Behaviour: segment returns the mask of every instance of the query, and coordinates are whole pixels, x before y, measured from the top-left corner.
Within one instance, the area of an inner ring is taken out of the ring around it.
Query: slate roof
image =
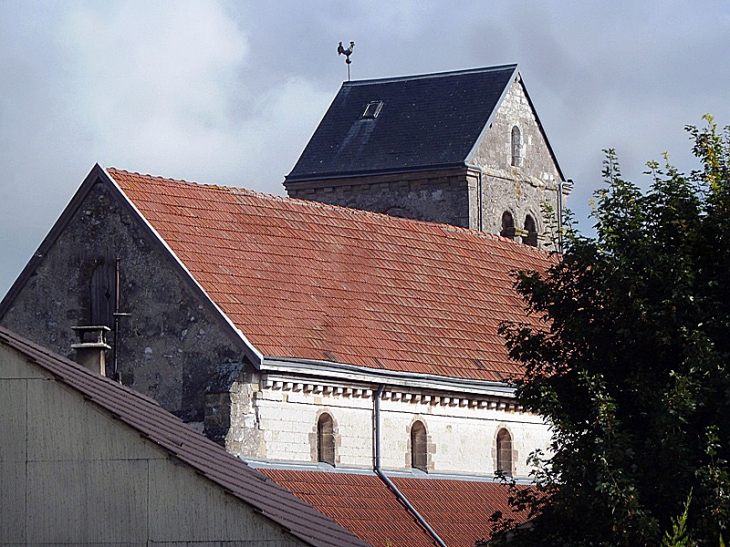
[[[443,225],[415,221],[225,187],[214,187],[109,169],[107,173],[155,230],[207,294],[263,356],[336,362],[368,368],[476,380],[500,381],[519,372],[519,365],[509,360],[497,328],[502,320],[525,320],[522,300],[514,293],[512,271],[520,269],[545,269],[551,260],[546,252],[501,237]]]
[[[139,432],[149,440],[191,467],[197,472],[283,527],[309,545],[321,547],[339,547],[345,545],[356,547],[366,547],[368,544],[301,499],[228,453],[221,447],[185,425],[181,420],[165,410],[155,401],[134,391],[86,369],[15,334],[0,326],[0,342],[26,356],[29,361],[45,370],[59,381],[83,394],[84,398],[109,412],[117,419]]]
[[[461,166],[467,161],[517,73],[517,65],[509,65],[407,77],[345,82],[290,174],[286,178],[287,183],[323,178]],[[369,103],[383,103],[377,116],[372,118],[362,117]]]
[[[261,469],[262,472],[374,546],[385,547],[388,540],[400,547],[425,547],[434,545],[433,541],[384,483],[374,474],[370,475],[277,469]],[[513,516],[520,522],[522,517],[511,512],[507,502],[509,493],[506,487],[495,482],[443,479],[390,477],[395,485],[449,547],[473,547],[476,541],[490,535],[489,517],[497,510]]]

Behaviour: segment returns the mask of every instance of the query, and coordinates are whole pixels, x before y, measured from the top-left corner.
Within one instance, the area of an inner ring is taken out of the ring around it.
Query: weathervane
[[[338,49],[338,54],[342,55],[343,53],[346,57],[346,61],[348,74],[348,81],[350,81],[350,65],[351,63],[350,56],[353,52],[354,47],[355,45],[354,41],[350,41],[350,46],[346,49],[343,47],[342,42],[339,42]]]

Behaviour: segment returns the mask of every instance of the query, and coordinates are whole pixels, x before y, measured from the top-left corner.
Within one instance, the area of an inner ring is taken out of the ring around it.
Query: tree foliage
[[[564,252],[546,273],[520,272],[515,285],[536,322],[501,326],[511,357],[524,365],[524,376],[515,380],[518,402],[528,410],[544,416],[552,426],[551,454],[534,454],[536,489],[513,489],[512,506],[534,517],[529,526],[516,527],[508,515],[494,515],[495,543],[509,539],[509,545],[592,546],[657,546],[682,514],[689,544],[717,546],[730,527],[730,245],[730,131],[719,132],[709,115],[706,128],[687,127],[702,169],[685,176],[669,164],[648,163],[652,186],[645,192],[622,178],[614,151],[607,151],[604,173],[606,187],[597,193],[594,209],[596,236],[587,238],[570,225],[564,232]],[[684,505],[692,493],[691,507]]]

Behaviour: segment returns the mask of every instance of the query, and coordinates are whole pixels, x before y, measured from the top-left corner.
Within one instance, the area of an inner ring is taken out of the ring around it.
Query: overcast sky
[[[730,124],[730,4],[727,0],[502,1],[264,1],[56,1],[0,0],[0,296],[5,294],[94,164],[204,183],[229,185],[282,194],[282,184],[347,74],[344,59],[336,54],[337,42],[355,40],[352,79],[387,77],[517,63],[565,176],[576,181],[568,206],[575,211],[582,227],[588,228],[589,198],[601,182],[602,148],[616,147],[625,177],[645,185],[644,164],[667,150],[673,163],[686,170],[695,168],[684,125],[702,123],[701,116],[710,111],[721,126]]]

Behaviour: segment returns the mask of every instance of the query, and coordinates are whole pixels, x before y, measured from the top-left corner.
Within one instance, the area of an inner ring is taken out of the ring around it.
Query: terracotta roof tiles
[[[331,354],[344,363],[377,369],[376,363],[389,370],[481,380],[499,381],[519,370],[509,361],[497,328],[502,320],[525,320],[522,302],[514,292],[511,272],[520,269],[543,269],[550,263],[547,253],[502,238],[451,226],[420,222],[219,186],[208,186],[109,169],[108,174],[169,246],[210,297],[261,353],[267,356],[330,361]]]
[[[361,475],[343,473],[272,469],[260,469],[268,476],[375,547],[386,547],[390,541],[399,547],[423,547],[435,545],[433,541],[384,483],[375,474]],[[490,535],[489,517],[496,511],[512,514],[508,504],[509,490],[501,483],[467,480],[399,477],[390,479],[449,547],[473,547],[476,541]],[[519,521],[519,515],[513,515]]]

